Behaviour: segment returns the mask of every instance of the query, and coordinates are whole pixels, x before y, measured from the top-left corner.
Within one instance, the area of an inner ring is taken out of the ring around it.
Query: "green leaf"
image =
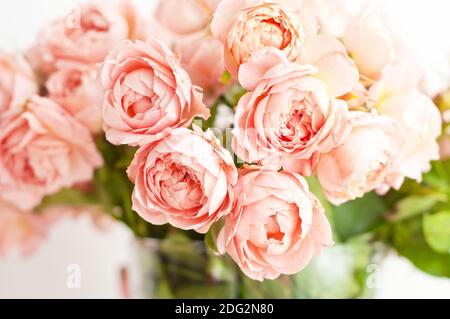
[[[393,212],[386,217],[392,221],[397,222],[419,215],[423,214],[431,210],[434,206],[440,202],[447,202],[447,196],[445,195],[436,193],[427,196],[413,195],[402,199],[397,203],[395,208]]]
[[[365,195],[363,198],[354,200],[337,207],[333,207],[333,215],[335,231],[337,232],[339,237],[344,241],[354,236],[360,235],[371,231],[381,224],[384,220],[384,215],[387,209],[381,198],[376,193],[372,192]]]
[[[446,254],[444,253],[450,254],[450,211],[445,211],[434,214],[429,214],[423,217],[423,230],[426,241],[431,248],[436,252]]]
[[[407,258],[417,267],[425,272],[435,276],[441,276],[450,277],[450,255],[437,253],[430,248],[425,240],[422,228],[422,217],[416,217],[403,222],[393,225],[393,236],[392,240],[394,246],[401,255]]]

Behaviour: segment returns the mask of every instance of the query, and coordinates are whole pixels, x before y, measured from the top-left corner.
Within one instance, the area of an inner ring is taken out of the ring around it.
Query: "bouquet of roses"
[[[299,273],[317,256],[340,239],[332,234],[336,226],[329,222],[337,205],[358,203],[362,225],[366,222],[363,211],[373,211],[373,202],[366,207],[357,199],[378,201],[389,192],[383,214],[405,197],[400,190],[406,179],[411,186],[431,169],[431,161],[440,159],[438,139],[442,130],[441,114],[433,101],[420,91],[421,74],[412,67],[397,48],[394,36],[380,17],[369,13],[354,17],[339,35],[327,32],[327,18],[317,1],[264,0],[164,0],[159,3],[154,18],[142,17],[130,2],[90,2],[82,5],[67,17],[51,23],[42,30],[35,45],[26,53],[27,63],[23,58],[2,54],[0,105],[0,196],[3,202],[23,211],[42,211],[60,204],[95,206],[123,221],[140,237],[164,237],[175,229],[187,230],[196,239],[205,238],[210,248],[220,255],[228,254],[249,278],[260,281]],[[358,213],[346,217],[359,225]],[[377,238],[388,241],[389,235],[382,231]]]

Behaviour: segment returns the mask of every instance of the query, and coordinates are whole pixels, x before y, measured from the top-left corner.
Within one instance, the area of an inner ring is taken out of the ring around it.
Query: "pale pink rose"
[[[186,230],[194,230],[200,233],[206,233],[212,224],[224,216],[230,213],[234,196],[232,188],[237,183],[237,172],[231,155],[227,150],[220,146],[220,142],[215,138],[211,131],[204,133],[197,126],[194,131],[183,128],[168,131],[168,135],[141,148],[137,153],[128,171],[130,178],[136,186],[133,195],[133,209],[143,218],[153,224],[159,225],[169,223],[174,226]]]
[[[38,86],[35,77],[31,68],[25,60],[21,56],[17,55],[8,54],[0,51],[0,113],[2,116],[6,112],[22,106],[28,98],[38,92]]]
[[[225,71],[223,53],[223,45],[220,41],[213,37],[203,37],[193,41],[186,41],[179,45],[178,50],[181,56],[181,62],[183,67],[189,74],[193,83],[203,89],[205,96],[204,100],[206,105],[211,106],[220,95],[225,91],[227,86],[220,80]]]
[[[74,68],[64,68],[52,74],[46,82],[46,87],[49,97],[63,107],[81,123],[87,127],[94,134],[99,133],[102,129],[103,122],[101,108],[103,101],[103,96],[104,92],[99,82],[96,77],[96,71],[85,71]]]
[[[224,226],[218,237],[217,242],[218,249],[221,254],[228,253],[247,276],[255,280],[275,279],[282,274],[291,275],[300,271],[306,267],[314,256],[318,256],[323,248],[333,245],[331,228],[321,205],[314,195],[309,191],[307,183],[300,175],[269,170],[259,167],[241,169],[238,183],[235,189],[236,197],[233,212],[226,217]]]
[[[377,103],[377,110],[382,114],[391,117],[401,129],[406,139],[405,146],[401,155],[401,165],[399,169],[393,172],[421,182],[422,178],[422,174],[428,172],[431,168],[431,161],[439,159],[439,145],[437,140],[442,131],[442,119],[439,111],[430,98],[416,91],[405,91],[389,96]],[[389,183],[390,186],[395,187]]]
[[[418,181],[422,181],[422,174],[429,171],[431,167],[430,161],[439,159],[439,145],[437,140],[442,132],[442,120],[441,115],[437,107],[430,98],[420,93],[417,88],[420,79],[414,70],[414,65],[405,60],[389,66],[383,73],[381,79],[372,86],[369,91],[369,106],[377,110],[380,114],[388,116],[395,120],[396,124],[400,127],[402,133],[406,138],[405,146],[402,153],[398,155],[401,159],[401,166],[398,171],[392,172]],[[388,181],[387,185],[396,188],[396,185],[392,185]]]
[[[196,33],[207,29],[212,19],[213,14],[220,0],[160,0],[155,12],[155,15],[158,21],[172,32],[178,35],[184,36]]]
[[[317,155],[328,152],[342,144],[350,129],[346,102],[330,97],[327,85],[322,81],[314,77],[317,71],[316,67],[291,63],[279,50],[270,49],[265,52],[261,51],[240,67],[239,82],[246,88],[252,91],[243,96],[239,102],[236,112],[233,145],[234,152],[243,160],[248,163],[252,163],[264,161],[265,166],[269,160],[274,167],[284,166],[288,170],[300,163],[317,159]],[[294,169],[305,174],[304,169]]]
[[[136,10],[129,1],[104,1],[91,1],[76,7],[70,14],[63,18],[54,21],[42,29],[38,36],[37,43],[30,49],[28,56],[34,68],[47,75],[60,68],[62,64],[69,62],[73,64],[86,65],[94,65],[103,61],[109,51],[124,39],[134,39],[138,37],[138,28],[142,24]]]
[[[360,16],[350,24],[344,34],[343,39],[344,43],[351,55],[351,56],[358,66],[360,73],[367,78],[374,80],[378,79],[381,75],[383,70],[392,60],[394,56],[394,45],[393,36],[384,19],[380,15],[372,14]]]
[[[375,115],[368,113],[355,111],[350,113],[352,128],[351,133],[342,146],[322,155],[317,165],[317,176],[328,200],[333,204],[338,205],[362,197],[367,193],[382,187],[383,183],[388,179],[400,186],[402,178],[394,180],[395,175],[390,176],[391,171],[398,165],[398,156],[401,152],[403,140],[401,135],[393,120],[388,117]]]
[[[447,135],[442,136],[442,137],[439,142],[440,148],[440,160],[443,161],[450,159],[450,136],[446,134]]]
[[[187,72],[181,67],[179,59],[167,48],[161,43],[153,39],[147,43],[126,41],[114,49],[106,59],[100,72],[101,81],[106,92],[103,109],[104,127],[107,138],[112,144],[144,145],[158,138],[163,131],[168,128],[188,127],[196,116],[206,119],[210,116],[210,112],[202,102],[203,95],[200,89],[193,85]]]
[[[36,251],[45,239],[48,231],[49,225],[44,218],[35,214],[18,210],[15,206],[0,201],[0,257],[5,257],[16,250],[26,257],[31,255],[36,252]]]
[[[23,107],[21,112],[7,116],[0,121],[0,197],[24,210],[28,210],[38,206],[43,197],[57,192],[62,188],[72,186],[77,183],[90,180],[93,176],[94,169],[102,166],[102,159],[96,148],[89,131],[71,116],[61,107],[50,99],[34,96]]]
[[[317,24],[314,18],[306,12],[300,9],[300,3],[288,0],[273,2],[261,0],[222,0],[215,13],[211,26],[212,33],[225,45],[225,58],[227,69],[232,75],[237,75],[239,65],[245,62],[256,52],[262,49],[271,47],[282,50],[291,62],[296,60],[305,41],[317,33]]]

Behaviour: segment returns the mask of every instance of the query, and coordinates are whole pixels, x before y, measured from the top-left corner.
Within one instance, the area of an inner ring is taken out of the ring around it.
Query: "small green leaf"
[[[435,251],[439,253],[445,253],[450,254],[450,211],[445,211],[434,214],[429,214],[423,217],[423,226],[424,236],[429,246]]]
[[[407,197],[401,200],[396,204],[396,207],[392,214],[387,215],[387,218],[392,221],[397,222],[425,213],[431,210],[434,206],[440,202],[447,201],[447,196],[442,194],[432,194],[427,196],[423,196],[415,195]]]

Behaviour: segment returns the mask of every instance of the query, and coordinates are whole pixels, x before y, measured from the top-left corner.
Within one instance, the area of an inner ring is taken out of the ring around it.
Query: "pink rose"
[[[179,45],[178,50],[181,56],[181,62],[183,67],[189,74],[193,83],[203,89],[205,96],[205,102],[208,106],[213,104],[218,97],[225,91],[226,87],[221,81],[221,78],[225,71],[223,55],[223,46],[221,42],[215,38],[211,37],[205,37],[190,41],[186,41]]]
[[[12,205],[2,202],[0,202],[0,257],[5,257],[12,251],[20,251],[23,256],[29,256],[36,252],[37,248],[42,244],[46,237],[48,229],[48,224],[45,219],[35,214],[22,212]]]
[[[92,1],[75,8],[69,15],[46,26],[39,34],[37,43],[29,52],[28,56],[34,67],[44,74],[49,74],[60,68],[62,64],[69,62],[73,64],[84,65],[94,65],[103,61],[108,52],[120,42],[125,39],[135,39],[138,35],[138,26],[142,24],[135,9],[129,1],[122,1],[118,3],[113,1]]]
[[[181,1],[177,0],[160,0],[156,10],[155,15],[158,21],[172,32],[178,35],[184,36],[193,34],[204,30],[209,26],[214,12],[220,0],[185,0]]]
[[[203,96],[199,88],[193,85],[187,72],[182,68],[178,59],[172,52],[159,42],[153,41],[146,43],[140,41],[134,42],[127,41],[112,51],[105,61],[100,73],[103,86],[106,91],[103,110],[106,136],[111,143],[116,144],[144,145],[158,138],[159,134],[168,128],[188,127],[196,116],[207,119],[210,113],[201,100]]]
[[[291,275],[300,271],[306,267],[313,257],[319,255],[323,247],[333,245],[331,228],[320,203],[309,190],[306,181],[300,175],[269,170],[259,167],[240,169],[240,177],[235,189],[236,198],[232,214],[228,215],[225,220],[225,225],[218,237],[217,243],[220,254],[228,253],[240,267],[247,276],[255,280],[275,279],[282,274]]]
[[[398,164],[398,155],[401,151],[403,139],[393,120],[388,117],[375,115],[368,113],[354,111],[350,113],[351,117],[352,130],[350,135],[345,141],[343,145],[326,154],[322,154],[317,165],[317,175],[321,185],[329,201],[337,205],[362,197],[369,192],[380,188],[387,179],[400,186],[403,179],[389,174]]]
[[[18,55],[13,55],[0,52],[0,114],[2,115],[6,112],[16,108],[21,108],[28,98],[38,92],[38,87],[32,69],[22,57]]]
[[[284,52],[287,58],[291,61],[296,60],[306,39],[313,36],[317,33],[317,24],[314,18],[307,13],[299,9],[299,4],[294,1],[284,0],[271,3],[263,0],[223,0],[219,5],[214,15],[211,27],[213,34],[225,45],[225,58],[227,70],[236,76],[239,65],[245,62],[256,52],[265,48],[276,48]]]
[[[243,96],[239,102],[236,112],[233,146],[235,153],[246,162],[251,163],[265,161],[265,165],[269,162],[276,167],[283,166],[289,170],[299,171],[305,174],[305,168],[291,169],[304,161],[315,160],[319,154],[326,153],[341,145],[350,130],[347,107],[345,102],[330,97],[327,85],[322,81],[314,77],[317,71],[315,67],[290,63],[284,55],[278,51],[273,49],[265,52],[261,51],[253,56],[251,60],[241,66],[239,77],[240,83],[246,88],[252,91]]]
[[[63,107],[81,123],[87,127],[94,134],[99,133],[102,129],[103,119],[102,121],[101,106],[103,99],[103,90],[100,83],[96,80],[96,71],[83,71],[79,69],[66,68],[53,73],[46,82],[46,88],[48,92],[48,96]]]
[[[148,222],[159,225],[169,223],[178,228],[186,230],[194,230],[200,233],[206,233],[212,224],[224,216],[230,213],[233,200],[233,194],[232,187],[237,183],[237,172],[230,153],[222,147],[211,131],[204,133],[195,126],[195,132],[184,128],[169,130],[168,135],[141,148],[137,153],[128,171],[130,178],[135,184],[135,189],[133,195],[133,209]]]
[[[414,71],[414,65],[405,60],[399,63],[394,64],[385,69],[380,80],[373,85],[369,91],[369,105],[377,110],[380,114],[388,116],[393,119],[400,128],[402,136],[405,136],[405,144],[401,154],[399,154],[401,165],[398,170],[393,174],[400,174],[411,179],[414,179],[420,182],[423,174],[431,169],[430,161],[439,159],[439,145],[437,140],[442,132],[442,120],[441,115],[437,107],[430,98],[420,93],[417,88],[420,79]],[[387,184],[395,188],[396,185]]]
[[[21,112],[7,116],[0,121],[0,197],[24,210],[32,209],[39,204],[44,196],[58,192],[61,188],[70,187],[76,183],[90,180],[93,176],[94,169],[102,166],[102,159],[96,148],[88,130],[72,117],[61,107],[50,99],[34,96],[23,107]]]
[[[361,74],[369,79],[376,80],[381,76],[383,70],[392,60],[394,56],[394,45],[393,36],[382,17],[374,14],[359,17],[350,24],[344,34],[343,39],[344,43],[358,67]]]

